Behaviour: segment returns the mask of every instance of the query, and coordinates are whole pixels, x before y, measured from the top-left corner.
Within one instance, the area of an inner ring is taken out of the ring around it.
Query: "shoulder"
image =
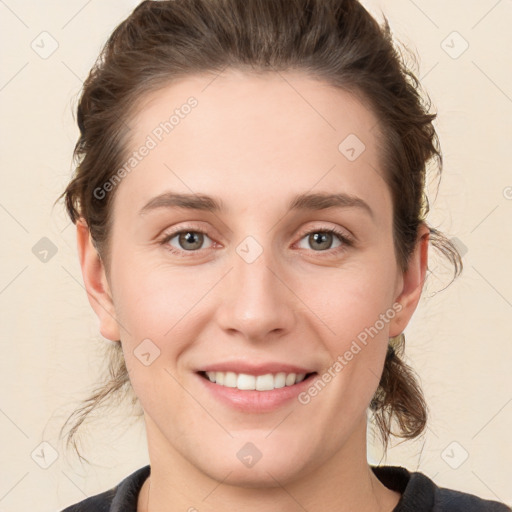
[[[511,512],[512,509],[503,503],[491,500],[482,499],[472,494],[446,488],[437,487],[435,496],[434,511],[445,512]]]
[[[62,510],[61,512],[136,512],[138,494],[144,482],[150,474],[150,466],[148,465],[139,469],[128,476],[117,485],[110,489],[99,494],[89,497]]]
[[[61,512],[108,512],[111,506],[113,498],[115,495],[117,487],[85,499],[62,510]]]
[[[374,473],[384,485],[403,494],[393,512],[512,512],[511,508],[504,504],[496,501],[482,499],[472,494],[438,486],[435,482],[426,475],[420,472],[410,472],[406,468],[398,466],[372,466]]]

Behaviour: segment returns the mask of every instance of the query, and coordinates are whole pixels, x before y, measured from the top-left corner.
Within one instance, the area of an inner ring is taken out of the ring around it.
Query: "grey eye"
[[[190,251],[194,251],[202,248],[205,238],[211,240],[205,234],[198,231],[187,230],[177,233],[167,240],[169,244],[177,249],[181,250]],[[174,245],[171,241],[177,238],[178,246]]]
[[[326,231],[317,230],[308,234],[304,236],[302,240],[306,240],[310,247],[301,247],[299,244],[299,247],[309,249],[307,248],[311,248],[316,251],[321,251],[330,249],[341,245],[341,242],[336,234]],[[333,247],[333,243],[338,239],[338,245]]]

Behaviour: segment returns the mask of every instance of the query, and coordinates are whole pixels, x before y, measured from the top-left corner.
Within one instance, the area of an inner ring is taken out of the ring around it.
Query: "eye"
[[[198,252],[202,249],[211,249],[215,244],[202,229],[197,228],[193,226],[188,226],[190,227],[165,234],[160,243],[162,245],[173,254],[184,257]],[[333,228],[311,230],[303,234],[298,244],[299,248],[304,249],[308,249],[312,248],[312,251],[331,254],[341,252],[353,245],[353,239],[343,231]],[[211,242],[208,247],[204,247],[205,239]],[[302,246],[303,241],[311,247],[306,247]]]
[[[309,244],[313,251],[322,252],[329,252],[332,248],[332,252],[337,252],[345,250],[349,246],[353,245],[353,242],[349,236],[343,232],[334,228],[329,228],[327,229],[315,229],[304,234],[300,241],[301,243],[304,239],[308,245]],[[333,243],[337,242],[338,244],[333,247]],[[301,247],[299,244],[299,248],[303,248],[308,249],[308,247]]]
[[[167,247],[172,253],[181,254],[184,252],[196,252],[201,249],[204,249],[203,245],[206,239],[211,240],[203,231],[194,228],[194,229],[184,229],[166,235],[160,243],[167,246]]]

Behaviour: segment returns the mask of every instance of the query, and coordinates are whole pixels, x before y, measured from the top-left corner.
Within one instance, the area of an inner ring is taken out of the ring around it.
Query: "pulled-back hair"
[[[387,19],[380,25],[357,0],[170,0],[166,1],[144,1],[112,33],[84,84],[77,110],[77,119],[80,135],[74,150],[76,172],[63,194],[67,210],[73,222],[83,219],[87,224],[96,247],[108,270],[109,247],[114,191],[100,198],[93,192],[110,180],[126,159],[129,130],[126,122],[146,95],[189,75],[235,69],[257,74],[295,70],[356,95],[378,117],[381,148],[382,174],[389,188],[393,203],[393,237],[397,263],[402,271],[407,271],[409,257],[416,246],[419,225],[424,222],[429,228],[431,244],[443,254],[454,267],[454,278],[462,271],[462,261],[457,249],[446,236],[425,222],[429,207],[425,186],[427,165],[442,170],[442,156],[433,122],[436,116],[413,71],[408,68],[401,50],[395,45]],[[427,407],[414,371],[402,360],[404,335],[393,340],[394,350],[388,351],[379,385],[370,406],[386,450],[390,435],[414,439],[425,430],[427,419]],[[126,392],[133,395],[120,344],[116,343],[110,347],[108,379],[66,420],[74,422],[67,435],[68,446],[73,441],[80,423],[97,407]],[[393,430],[393,420],[398,424],[398,431]]]

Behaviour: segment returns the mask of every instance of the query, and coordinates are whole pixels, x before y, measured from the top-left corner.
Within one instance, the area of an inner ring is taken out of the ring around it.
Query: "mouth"
[[[247,361],[247,359],[233,359],[229,361],[216,362],[197,368],[195,374],[205,393],[224,408],[250,414],[270,413],[292,405],[299,395],[312,385],[319,374],[310,366],[305,366],[276,361]]]
[[[230,371],[199,371],[198,374],[207,381],[220,387],[229,388],[235,388],[241,391],[258,391],[263,392],[292,387],[313,378],[318,372],[300,373],[287,372],[268,373],[256,375],[245,373],[238,373]]]

